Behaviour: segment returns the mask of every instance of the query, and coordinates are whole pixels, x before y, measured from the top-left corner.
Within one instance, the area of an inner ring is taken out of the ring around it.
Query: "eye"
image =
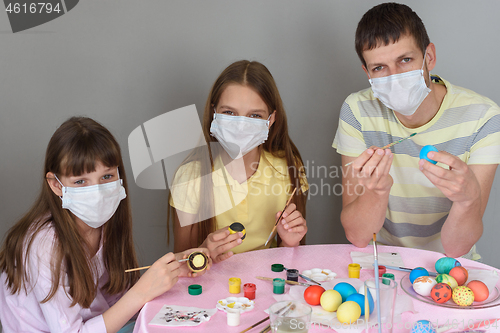
[[[372,69],[373,72],[377,72],[381,70],[382,70],[383,67],[382,66],[378,66]]]
[[[229,110],[225,110],[221,112],[222,114],[233,115],[235,114],[231,111]]]
[[[86,182],[83,180],[78,180],[74,182],[74,184],[78,185],[82,185]]]
[[[407,63],[411,61],[411,58],[404,58],[400,61],[403,63]]]
[[[108,180],[112,178],[114,176],[112,174],[109,174],[105,175],[101,178],[104,180]]]
[[[259,114],[253,113],[255,114],[251,114],[250,117],[253,118],[261,118],[263,117]]]

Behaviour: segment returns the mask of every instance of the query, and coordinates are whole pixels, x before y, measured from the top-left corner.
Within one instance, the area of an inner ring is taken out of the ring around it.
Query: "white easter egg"
[[[425,297],[430,296],[432,288],[437,284],[436,280],[432,277],[428,276],[421,276],[417,278],[416,278],[414,282],[413,283],[413,288],[416,293],[420,295]]]

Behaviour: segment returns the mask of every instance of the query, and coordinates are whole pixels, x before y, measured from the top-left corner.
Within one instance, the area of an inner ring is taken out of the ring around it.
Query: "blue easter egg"
[[[347,297],[346,301],[353,301],[359,304],[361,308],[361,316],[365,314],[365,296],[359,293],[355,293]],[[368,290],[368,300],[369,312],[372,313],[374,309],[374,302],[370,292]]]
[[[435,266],[436,271],[440,274],[449,274],[450,270],[455,267],[460,266],[461,266],[460,262],[454,258],[448,257],[443,257],[436,261]]]
[[[411,333],[436,333],[436,329],[435,329],[430,321],[426,320],[419,320],[413,324],[411,331]]]
[[[421,276],[429,276],[429,274],[427,270],[425,268],[421,267],[417,267],[410,272],[409,278],[411,283],[413,284],[414,280]]]
[[[434,164],[437,164],[437,161],[435,161],[427,157],[427,154],[432,151],[438,152],[438,151],[434,146],[430,145],[427,145],[423,147],[422,148],[419,155],[420,159],[424,159]]]
[[[333,290],[335,290],[341,294],[342,298],[342,302],[345,302],[347,298],[348,297],[353,294],[357,292],[357,290],[350,284],[346,282],[340,282],[334,286]]]

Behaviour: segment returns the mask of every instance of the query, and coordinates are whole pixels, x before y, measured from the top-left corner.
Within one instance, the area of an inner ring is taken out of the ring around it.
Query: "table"
[[[350,252],[355,251],[373,253],[373,247],[359,248],[349,244],[333,244],[331,245],[308,245],[291,248],[274,248],[237,254],[225,261],[215,264],[205,275],[195,278],[180,278],[176,285],[166,293],[147,303],[139,313],[134,332],[204,332],[239,332],[267,316],[264,311],[274,302],[272,282],[259,280],[254,277],[258,276],[286,278],[285,272],[277,273],[271,271],[271,264],[280,263],[289,268],[295,268],[301,271],[314,268],[330,269],[337,273],[337,277],[348,278],[347,267],[351,262]],[[209,321],[198,326],[177,328],[148,325],[164,304],[207,308],[214,308],[218,300],[231,296],[243,296],[243,283],[254,283],[257,288],[256,292],[255,307],[252,311],[241,314],[241,324],[236,327],[227,326],[226,314],[219,310]],[[409,332],[410,323],[423,319],[444,324],[447,319],[451,322],[455,320],[466,325],[469,319],[476,321],[496,318],[500,317],[500,306],[484,309],[451,309],[428,304],[412,299],[414,308],[418,313],[406,312],[401,315],[403,323],[407,323],[407,328],[400,324],[400,330],[395,326],[394,332]],[[399,252],[406,267],[423,267],[435,272],[434,264],[443,254],[424,250],[387,246],[378,246],[378,252]],[[228,282],[229,277],[239,277],[242,281],[241,294],[229,294]],[[469,268],[496,269],[484,264],[465,259],[459,259],[463,266]],[[189,295],[187,289],[190,284],[200,284],[203,288],[203,294],[196,296]],[[401,278],[408,273],[387,270],[395,275],[398,286],[398,295],[406,295],[399,285]],[[373,270],[363,269],[360,276],[361,281],[373,277]],[[334,332],[328,327],[314,327],[308,332]],[[253,333],[261,330],[269,323],[268,321],[249,331]],[[500,319],[497,328],[491,328],[487,331],[500,331]],[[500,281],[497,286],[500,290]]]

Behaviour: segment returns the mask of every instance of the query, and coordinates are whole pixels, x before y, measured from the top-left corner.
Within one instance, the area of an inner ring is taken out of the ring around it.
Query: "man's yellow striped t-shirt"
[[[374,95],[371,88],[350,95],[342,106],[338,128],[333,144],[339,154],[352,157],[356,157],[371,146],[381,147],[417,132],[414,137],[391,147],[394,156],[390,174],[394,180],[390,193],[385,222],[377,238],[386,244],[444,252],[440,238],[441,230],[453,203],[436,187],[431,183],[419,169],[419,152],[424,145],[434,145],[438,150],[447,152],[456,156],[469,165],[476,164],[500,164],[500,109],[493,101],[472,91],[451,84],[442,78],[432,75],[433,82],[445,85],[447,92],[437,113],[431,121],[418,128],[407,128],[398,120],[393,111],[380,102]]]

